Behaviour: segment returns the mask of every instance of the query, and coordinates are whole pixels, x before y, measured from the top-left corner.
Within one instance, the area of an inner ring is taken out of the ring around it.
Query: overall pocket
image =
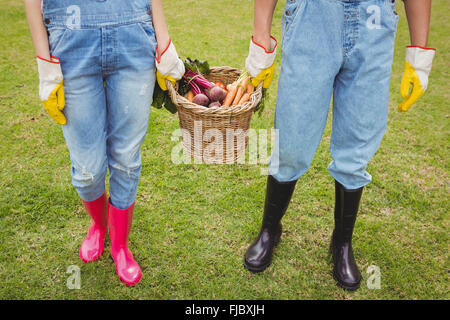
[[[49,43],[50,54],[58,57],[57,53],[60,46],[63,41],[64,38],[67,33],[68,29],[66,28],[53,28],[48,30],[49,35],[48,39]]]
[[[294,24],[299,14],[303,9],[307,0],[287,0],[286,3],[282,19],[282,43],[286,43],[290,36],[291,32],[290,32],[292,24]]]
[[[150,45],[154,57],[156,50],[157,42],[155,33],[153,25],[151,20],[147,21],[146,21],[138,23],[139,28],[142,30],[143,35]]]

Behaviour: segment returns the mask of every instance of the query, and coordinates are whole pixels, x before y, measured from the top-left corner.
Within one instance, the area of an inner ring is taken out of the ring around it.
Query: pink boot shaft
[[[128,235],[131,228],[134,205],[134,202],[128,209],[120,209],[116,208],[108,201],[109,223],[109,228],[111,244],[111,255],[116,265],[116,271],[122,281],[128,286],[135,285],[140,281],[142,274],[141,270],[137,262],[135,261],[131,252],[128,248]]]
[[[91,217],[91,222],[88,233],[81,246],[79,253],[81,260],[85,263],[93,261],[99,258],[103,251],[105,235],[107,230],[107,220],[108,216],[107,207],[107,202],[106,191],[102,196],[91,202],[83,201],[84,206],[87,212]]]

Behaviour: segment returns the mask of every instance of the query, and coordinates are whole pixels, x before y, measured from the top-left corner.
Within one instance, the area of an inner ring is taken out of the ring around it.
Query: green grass
[[[260,167],[255,165],[175,165],[171,163],[171,151],[177,142],[171,141],[171,134],[178,126],[178,117],[162,110],[152,110],[148,133],[142,148],[143,166],[130,242],[132,250],[144,273],[141,284],[128,289],[119,281],[109,254],[109,243],[99,262],[84,265],[79,259],[78,250],[90,222],[71,183],[68,152],[60,129],[47,116],[38,99],[38,80],[34,54],[21,1],[0,0],[0,167],[0,299],[191,299],[448,299],[449,233],[448,169],[449,139],[448,78],[449,44],[448,0],[434,0],[429,44],[438,48],[427,94],[407,113],[398,113],[399,89],[404,60],[404,47],[409,41],[404,9],[398,5],[400,17],[393,70],[388,130],[380,148],[368,168],[374,180],[365,190],[355,232],[354,250],[363,275],[361,290],[350,294],[336,287],[332,278],[328,244],[333,224],[334,184],[326,168],[331,159],[329,154],[330,120],[310,170],[300,180],[285,218],[283,239],[275,253],[273,264],[263,274],[253,275],[243,268],[242,259],[247,246],[257,234],[262,214],[266,178],[260,174]],[[247,53],[252,21],[252,1],[243,1],[164,1],[171,35],[181,55],[207,59],[211,64],[242,67]],[[253,117],[252,128],[272,128],[276,86],[275,78],[266,109],[261,117]],[[78,265],[81,269],[81,290],[69,290],[66,286],[68,265]],[[381,268],[381,290],[367,289],[367,267],[374,264]],[[274,20],[274,35],[280,39],[283,2],[279,1]]]

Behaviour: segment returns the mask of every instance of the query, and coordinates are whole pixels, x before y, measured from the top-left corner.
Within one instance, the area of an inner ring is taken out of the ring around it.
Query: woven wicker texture
[[[252,94],[249,101],[238,106],[208,108],[194,103],[179,94],[169,81],[167,82],[169,94],[173,102],[177,106],[180,126],[182,130],[182,144],[184,149],[196,162],[221,164],[222,163],[236,163],[245,153],[248,143],[248,131],[253,113],[262,96],[262,84],[258,85]],[[229,67],[212,67],[210,75],[204,76],[211,82],[221,81],[226,85],[232,83],[239,78],[241,71],[237,69]]]

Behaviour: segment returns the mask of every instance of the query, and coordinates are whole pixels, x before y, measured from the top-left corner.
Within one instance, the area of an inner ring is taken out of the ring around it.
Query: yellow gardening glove
[[[400,89],[401,95],[404,100],[398,107],[398,111],[407,111],[424,93],[427,88],[429,74],[431,70],[433,60],[435,53],[435,49],[431,48],[425,48],[414,46],[408,46],[407,48],[405,66]]]
[[[257,76],[252,79],[252,84],[254,87],[258,86],[261,81],[263,81],[263,88],[267,88],[270,86],[271,82],[273,79],[275,68],[275,63],[273,63],[271,67],[262,70]]]
[[[249,54],[246,60],[246,68],[249,73],[252,77],[252,85],[256,87],[261,82],[263,82],[263,88],[268,88],[274,76],[277,42],[275,38],[271,36],[271,50],[267,50],[261,45],[255,42],[252,36],[250,43],[249,50]]]
[[[155,56],[157,72],[156,75],[158,84],[163,91],[167,90],[166,80],[170,81],[175,86],[176,81],[181,79],[184,74],[185,70],[184,64],[178,56],[174,44],[170,39],[168,47],[161,53],[159,59]]]
[[[50,94],[47,101],[42,101],[45,109],[55,122],[62,125],[66,124],[66,119],[64,115],[61,111],[65,108],[65,102],[63,82],[61,81]]]
[[[62,125],[66,124],[66,119],[62,111],[65,105],[65,101],[63,83],[63,77],[60,64],[59,59],[55,57],[51,57],[51,61],[37,57],[38,70],[40,82],[39,87],[39,95],[45,109],[55,122]]]
[[[169,75],[167,76],[163,76],[158,70],[156,74],[158,85],[159,83],[160,88],[164,91],[168,90],[167,87],[166,80],[170,81],[173,84],[171,85],[175,85],[175,84],[177,80],[173,78]]]

